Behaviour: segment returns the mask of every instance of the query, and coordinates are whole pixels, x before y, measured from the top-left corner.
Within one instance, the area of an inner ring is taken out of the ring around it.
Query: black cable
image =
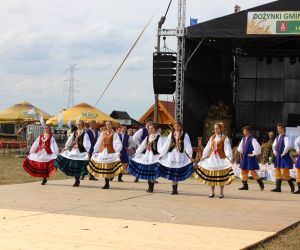
[[[98,106],[97,105],[102,98],[113,81],[120,70],[127,59],[138,42],[143,34],[146,30],[149,25],[154,17],[158,9],[159,8],[157,7],[153,14],[150,18],[136,40],[123,60],[119,66],[111,79],[98,99],[94,106]]]

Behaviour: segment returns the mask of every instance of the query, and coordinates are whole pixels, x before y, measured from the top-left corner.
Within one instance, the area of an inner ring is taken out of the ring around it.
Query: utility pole
[[[69,82],[68,101],[67,108],[74,106],[74,82],[76,81],[74,77],[74,71],[79,69],[76,69],[76,64],[70,64],[68,69],[65,70],[70,72],[70,74],[69,78],[64,80]]]

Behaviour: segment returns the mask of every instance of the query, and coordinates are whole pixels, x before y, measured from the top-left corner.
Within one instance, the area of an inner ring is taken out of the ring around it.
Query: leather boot
[[[281,186],[282,180],[281,179],[277,179],[276,182],[276,188],[271,190],[271,192],[281,192]]]
[[[80,185],[80,178],[79,177],[75,177],[75,184],[74,182],[73,187],[79,187]]]
[[[178,189],[178,184],[174,185],[172,185],[172,193],[170,194],[174,195],[177,195],[178,194],[177,187]]]
[[[237,190],[248,190],[249,188],[248,189],[248,185],[247,181],[242,181],[243,185],[242,187]]]
[[[298,190],[293,193],[296,194],[300,194],[300,181],[298,184],[297,182]]]
[[[295,186],[292,179],[291,179],[287,181],[289,182],[288,183],[291,189],[291,193],[294,193],[295,191]]]
[[[261,178],[257,180],[258,183],[260,187],[260,190],[263,191],[264,189],[264,184]]]
[[[118,176],[118,182],[124,182],[122,179],[123,174],[121,172]]]
[[[104,189],[109,189],[110,187],[109,183],[110,179],[105,178],[105,185],[101,188]]]
[[[89,174],[89,180],[98,181],[98,179],[93,176],[94,175]]]
[[[45,185],[47,182],[47,178],[43,178],[42,183],[41,181],[41,185]]]

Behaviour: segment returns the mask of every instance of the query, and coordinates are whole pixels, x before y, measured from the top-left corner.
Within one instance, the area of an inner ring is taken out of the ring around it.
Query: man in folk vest
[[[285,134],[285,126],[281,123],[280,122],[277,126],[278,135],[274,141],[272,147],[275,158],[275,162],[274,166],[275,170],[276,188],[271,190],[273,192],[281,192],[281,188],[282,180],[286,180],[288,183],[290,187],[292,194],[295,190],[295,186],[292,179],[290,175],[290,171],[293,167],[293,163],[291,157],[289,153],[290,143],[288,138]]]
[[[94,147],[97,141],[100,136],[101,133],[100,132],[96,127],[96,125],[97,125],[95,120],[91,120],[89,123],[89,127],[86,131],[86,132],[91,143],[91,147],[89,153],[89,155],[90,159],[92,155],[94,150]],[[94,175],[89,174],[89,180],[97,180],[95,181],[99,180],[93,176]],[[81,180],[83,180],[85,176],[83,176],[82,175]]]
[[[122,143],[122,149],[120,153],[120,158],[123,165],[123,172],[125,171],[127,167],[129,162],[128,153],[129,141],[130,137],[129,136],[126,132],[127,132],[127,128],[126,125],[121,125],[120,129],[120,133],[118,133],[118,135]],[[120,173],[118,176],[118,182],[123,182],[122,178],[123,174],[124,173]]]
[[[261,148],[259,144],[256,139],[252,136],[252,129],[250,126],[246,126],[244,127],[243,128],[243,134],[244,136],[239,145],[238,150],[242,155],[240,164],[242,181],[243,185],[239,190],[248,190],[248,177],[249,173],[251,174],[253,178],[257,181],[260,187],[260,190],[263,191],[264,189],[264,184],[262,180],[258,175],[255,170],[259,170],[259,165],[257,160],[256,157],[257,156],[261,154]]]
[[[149,118],[147,118],[145,122],[145,127],[139,129],[133,136],[133,140],[135,144],[138,147],[149,134],[148,130],[150,125],[153,125],[153,123],[151,119]],[[140,180],[137,178],[136,177],[134,182],[138,182]]]

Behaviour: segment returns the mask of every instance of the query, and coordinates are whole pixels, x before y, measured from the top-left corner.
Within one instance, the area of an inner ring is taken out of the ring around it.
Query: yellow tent
[[[23,101],[21,102],[16,104],[8,108],[1,112],[0,113],[0,123],[15,123],[32,122],[39,121],[39,117],[40,117],[42,113],[44,120],[48,120],[51,116],[47,113],[27,102]]]
[[[170,125],[174,124],[175,120],[174,118],[175,114],[175,104],[174,102],[158,100],[158,124],[161,125]],[[154,111],[155,105],[152,105],[148,111],[139,119],[139,122],[144,124],[147,118],[153,119],[151,120],[154,121]]]
[[[119,122],[103,112],[90,105],[86,103],[81,103],[79,104],[74,106],[53,117],[49,119],[46,123],[50,125],[57,126],[58,124],[59,119],[62,119],[64,127],[68,124],[69,120],[71,119],[73,125],[75,124],[76,120],[84,120],[82,121],[87,122],[93,120],[94,120],[98,123],[102,123],[106,121],[112,121],[113,125],[114,126],[118,126]]]

